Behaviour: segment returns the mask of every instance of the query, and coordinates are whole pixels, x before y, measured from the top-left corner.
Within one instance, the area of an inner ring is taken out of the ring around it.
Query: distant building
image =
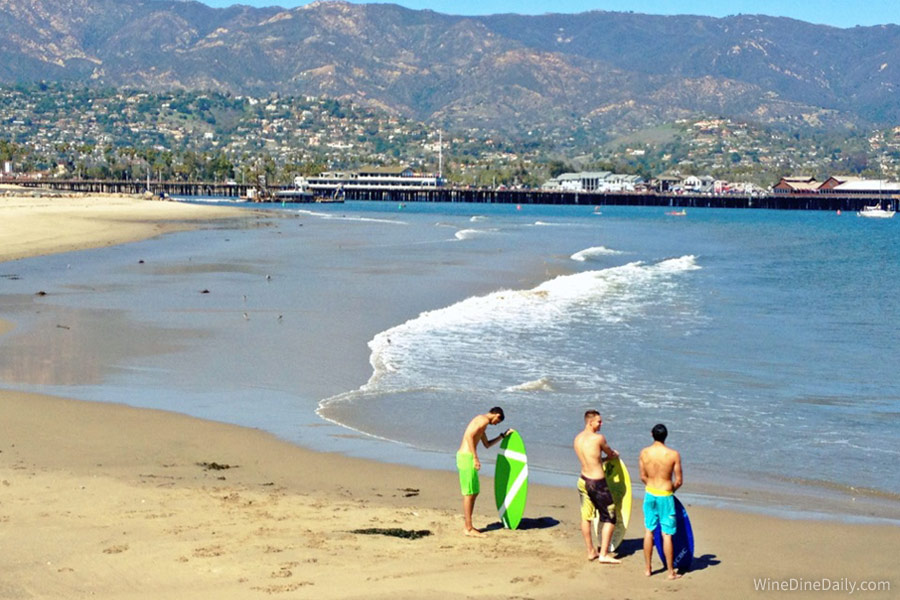
[[[428,174],[417,174],[407,166],[365,166],[354,172],[325,172],[317,176],[312,176],[304,178],[306,186],[317,192],[333,192],[341,190],[389,189],[423,189],[440,187],[444,185],[444,179],[438,175]]]
[[[580,172],[564,173],[545,182],[540,188],[546,191],[564,191],[579,192],[612,193],[627,191],[633,191],[637,185],[644,181],[639,175],[618,174],[608,171],[589,171],[587,172]]]
[[[673,191],[676,187],[680,187],[684,179],[679,175],[668,173],[664,173],[654,178],[653,184],[655,189],[659,192],[666,192]]]
[[[807,176],[792,176],[790,177],[783,177],[773,188],[773,193],[804,193],[817,192],[820,185],[820,183],[816,181],[815,177]]]
[[[835,176],[831,176],[819,186],[819,190],[825,192],[830,191],[843,184],[848,182],[861,180],[862,178],[855,176],[848,176],[839,175]]]
[[[883,180],[875,180],[857,179],[852,181],[848,181],[833,188],[833,193],[846,194],[896,194],[900,193],[900,183]]]
[[[803,176],[791,177],[783,177],[773,188],[774,193],[822,193],[845,194],[875,194],[886,193],[895,194],[900,193],[900,183],[883,180],[870,180],[855,176],[843,176],[839,175],[830,177],[823,182],[818,182],[812,177]]]
[[[716,180],[710,176],[701,176],[691,175],[684,178],[681,183],[681,187],[686,191],[696,193],[710,193],[716,191]],[[721,181],[719,186],[721,189]]]
[[[416,174],[409,166],[385,166],[365,165],[357,170],[358,177],[412,177]]]

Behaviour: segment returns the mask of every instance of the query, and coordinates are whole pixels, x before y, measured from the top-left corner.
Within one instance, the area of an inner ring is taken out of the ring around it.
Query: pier
[[[900,206],[900,196],[884,193],[837,194],[828,192],[808,193],[771,193],[762,195],[730,194],[676,194],[668,192],[634,192],[604,193],[458,187],[419,188],[377,187],[368,186],[360,189],[344,188],[343,195],[346,200],[404,202],[458,202],[526,205],[647,206],[682,208],[755,208],[787,210],[859,211],[866,205],[881,204],[885,209],[897,211]],[[169,196],[194,197],[198,196],[245,197],[255,186],[247,184],[200,182],[150,181],[130,180],[30,179],[0,178],[0,182],[38,190],[43,189],[64,192],[142,194],[148,191],[155,196]],[[270,191],[288,190],[291,186],[271,186]]]

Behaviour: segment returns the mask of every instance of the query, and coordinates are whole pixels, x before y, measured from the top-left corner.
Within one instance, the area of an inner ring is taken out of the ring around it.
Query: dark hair
[[[589,420],[593,418],[593,417],[600,416],[600,414],[597,410],[593,409],[588,409],[590,410],[585,411],[584,416],[585,424]]]
[[[497,414],[501,417],[500,418],[501,423],[505,418],[504,412],[502,408],[498,407],[494,407],[489,410],[489,413]]]
[[[651,431],[654,441],[665,442],[668,433],[665,424],[657,424],[652,429]]]

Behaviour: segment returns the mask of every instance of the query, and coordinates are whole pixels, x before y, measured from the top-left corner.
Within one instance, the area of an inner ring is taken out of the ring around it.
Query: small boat
[[[673,216],[686,216],[686,209],[683,209],[679,211],[670,211],[666,212],[666,215]]]
[[[287,189],[276,192],[275,196],[278,201],[294,203],[307,203],[315,201],[315,196],[309,189]]]
[[[866,206],[861,210],[857,212],[857,216],[868,218],[891,218],[895,216],[895,211],[885,210],[879,205],[874,205],[872,206]]]

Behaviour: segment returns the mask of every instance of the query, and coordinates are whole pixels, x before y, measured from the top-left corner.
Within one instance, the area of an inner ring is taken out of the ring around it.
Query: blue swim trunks
[[[645,495],[643,504],[644,520],[646,529],[652,531],[659,525],[661,525],[661,530],[663,534],[674,535],[676,532],[676,525],[674,496],[672,493],[657,495],[653,494],[650,490],[645,490]]]

